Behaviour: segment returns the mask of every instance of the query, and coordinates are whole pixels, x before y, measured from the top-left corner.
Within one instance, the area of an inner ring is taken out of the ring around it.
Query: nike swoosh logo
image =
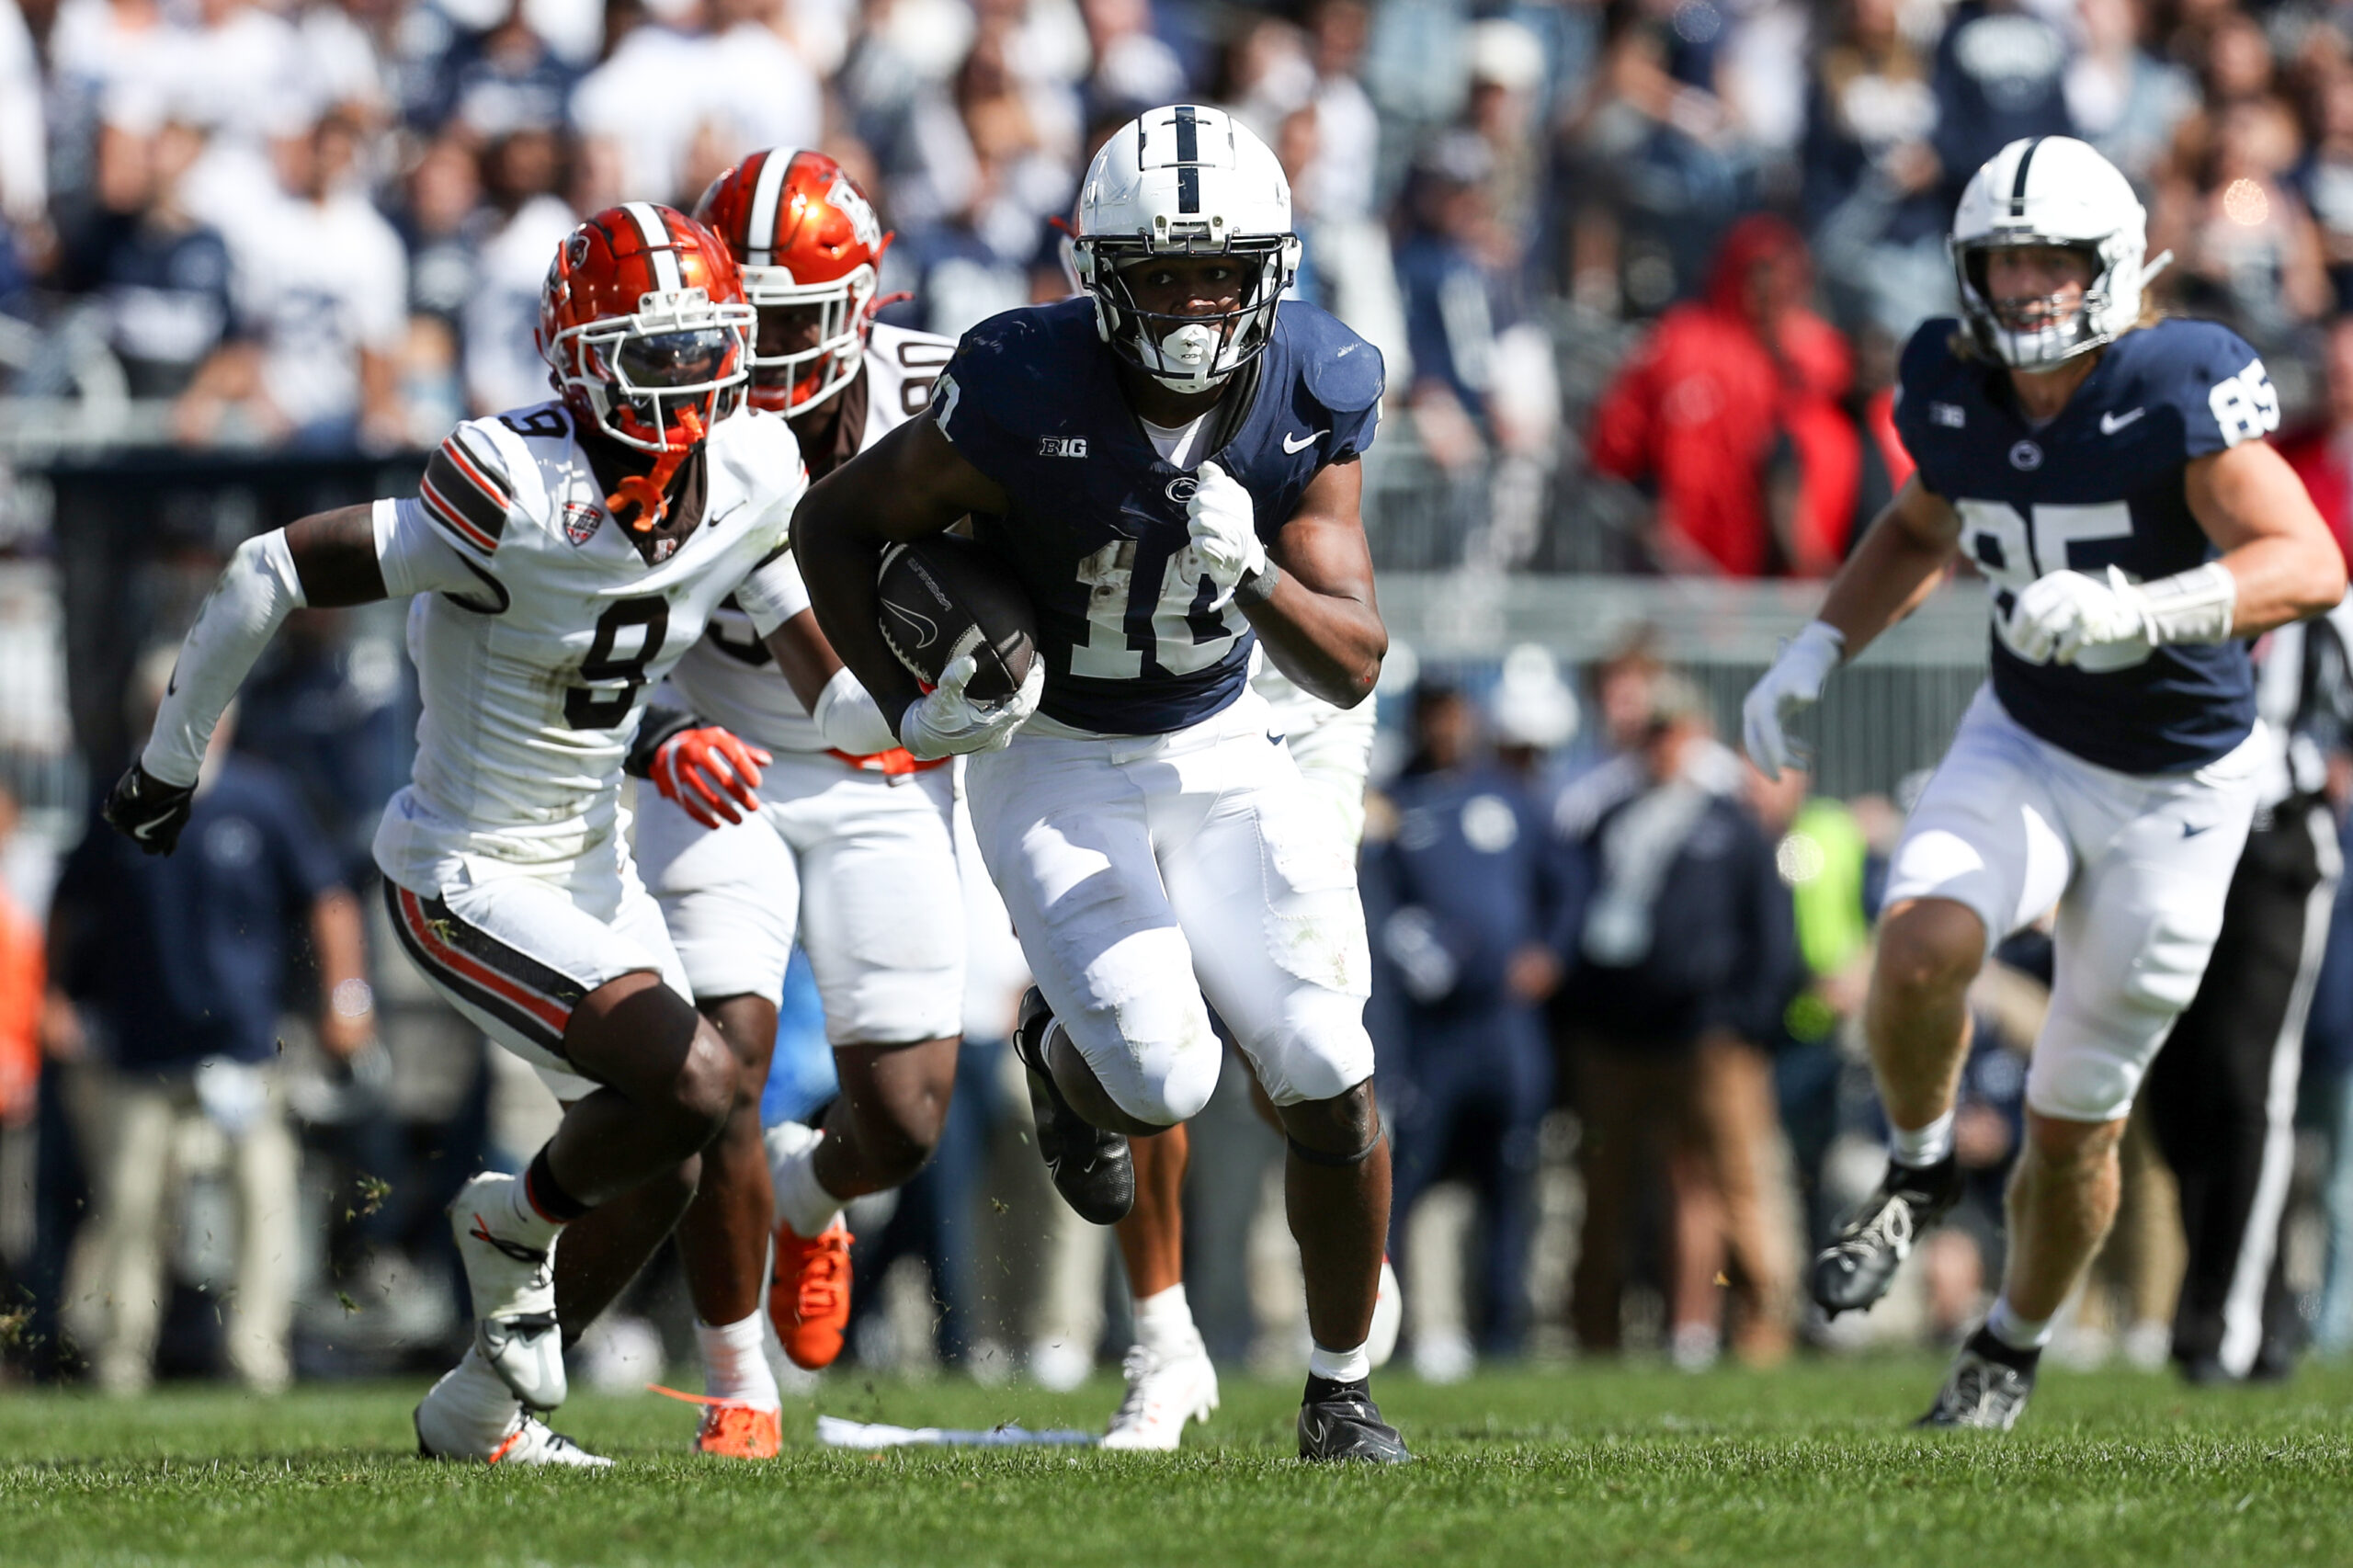
[[[709,519],[708,526],[714,528],[727,517],[733,516],[735,511],[740,510],[746,505],[746,501],[739,500],[734,506]]]
[[[1320,437],[1329,434],[1328,430],[1312,432],[1302,437],[1285,436],[1282,448],[1287,455],[1295,454],[1305,449]]]
[[[176,662],[167,678],[166,697],[176,695],[176,677],[177,670]]]
[[[152,838],[157,830],[164,824],[162,820],[158,819],[136,824],[130,830],[134,841],[144,842]]]
[[[1282,733],[1268,732],[1267,737],[1270,744],[1279,746],[1284,744],[1285,737]]]
[[[2103,414],[2100,420],[2100,427],[2103,435],[2112,435],[2143,417],[2146,412],[2145,407],[2138,407],[2123,415]]]
[[[2186,838],[2201,835],[2215,825],[2214,824],[2194,824],[2185,822],[2182,825],[2182,836]]]

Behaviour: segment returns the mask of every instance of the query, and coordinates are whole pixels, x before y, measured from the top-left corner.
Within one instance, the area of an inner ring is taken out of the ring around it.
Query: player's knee
[[[2064,1155],[2083,1130],[2120,1124],[2129,1116],[2145,1069],[2142,1063],[2115,1051],[2063,1047],[2058,1041],[2044,1041],[2029,1072],[2027,1095],[2030,1140],[2053,1159]]]
[[[1885,919],[1879,934],[1873,983],[1884,1000],[1901,1006],[1949,997],[1966,988],[1982,966],[1985,949],[1985,926],[1972,910],[1947,899],[1922,900],[1901,907]]]
[[[1369,1078],[1330,1098],[1301,1102],[1279,1108],[1284,1129],[1293,1145],[1310,1157],[1336,1163],[1356,1163],[1370,1153],[1379,1142],[1381,1129],[1372,1082]]]
[[[1205,1109],[1213,1093],[1222,1063],[1222,1051],[1184,1052],[1158,1071],[1140,1073],[1131,1081],[1104,1083],[1105,1093],[1120,1110],[1137,1121],[1159,1129],[1188,1120]]]
[[[2077,1119],[2034,1110],[2027,1118],[2027,1138],[2039,1162],[2048,1169],[2064,1171],[2098,1165],[2111,1157],[2119,1145],[2130,1108],[2129,1097],[2125,1105],[2108,1117]]]
[[[938,1145],[948,1108],[943,1097],[926,1096],[903,1096],[858,1114],[859,1148],[869,1176],[894,1187],[911,1179],[927,1164]]]
[[[736,1103],[738,1066],[732,1052],[712,1028],[699,1027],[673,1084],[670,1108],[682,1134],[689,1136],[692,1149],[700,1150],[722,1133]]]

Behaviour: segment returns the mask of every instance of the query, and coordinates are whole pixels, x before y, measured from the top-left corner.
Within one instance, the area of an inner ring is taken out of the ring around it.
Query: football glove
[[[1784,642],[1773,665],[1748,692],[1742,708],[1745,748],[1751,762],[1768,778],[1778,779],[1782,770],[1801,760],[1798,749],[1784,729],[1796,714],[1818,700],[1827,675],[1836,666],[1843,653],[1844,633],[1818,619],[1806,625],[1797,636]]]
[[[966,696],[965,688],[977,671],[977,660],[969,653],[949,663],[935,688],[906,708],[899,720],[898,732],[904,748],[918,761],[931,761],[953,755],[967,755],[1004,748],[1037,709],[1044,680],[1043,656],[1033,658],[1020,689],[995,704],[982,704]]]
[[[1187,504],[1191,545],[1206,574],[1228,593],[1264,573],[1268,565],[1266,550],[1255,528],[1255,505],[1247,490],[1214,462],[1203,462],[1196,472],[1196,489]]]
[[[654,752],[648,776],[661,795],[680,807],[690,818],[706,828],[738,823],[759,809],[760,768],[773,759],[767,751],[749,745],[723,727],[712,725],[680,729],[662,740]]]
[[[171,855],[191,814],[196,787],[167,784],[147,772],[142,764],[134,763],[112,790],[101,811],[104,820],[150,855]]]

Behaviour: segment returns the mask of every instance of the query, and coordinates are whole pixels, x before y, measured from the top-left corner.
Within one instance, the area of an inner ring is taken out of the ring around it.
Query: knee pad
[[[2046,1039],[2029,1069],[2026,1097],[2029,1108],[2045,1117],[2075,1122],[2101,1123],[2127,1118],[2146,1069],[2146,1061],[2130,1058],[2107,1045],[2081,1042],[2058,1050]]]
[[[1166,1051],[1165,1062],[1157,1072],[1141,1066],[1128,1074],[1097,1074],[1107,1095],[1129,1116],[1161,1126],[1172,1126],[1199,1115],[1207,1106],[1214,1091],[1222,1063],[1222,1051],[1211,1034],[1211,1051],[1184,1050]]]

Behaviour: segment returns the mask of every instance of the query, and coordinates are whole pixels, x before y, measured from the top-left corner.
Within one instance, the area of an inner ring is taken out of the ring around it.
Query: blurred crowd
[[[2353,516],[2353,7],[2209,0],[0,0],[0,419],[36,400],[155,410],[154,434],[188,448],[348,455],[429,447],[457,418],[546,396],[531,332],[547,258],[575,216],[625,198],[692,201],[736,157],[773,143],[823,146],[872,191],[891,228],[888,318],[943,333],[1069,289],[1059,229],[1091,148],[1139,108],[1189,97],[1228,106],[1279,151],[1307,247],[1300,288],[1381,347],[1393,408],[1373,463],[1420,462],[1415,541],[1376,531],[1382,566],[1543,565],[1743,576],[1824,574],[1910,470],[1889,417],[1895,348],[1953,300],[1942,238],[1954,197],[1981,160],[2020,134],[2082,134],[2143,190],[2167,307],[2230,320],[2263,351],[2290,417],[2284,446],[2342,540]],[[2048,945],[2028,934],[1981,981],[1958,1142],[1974,1197],[1867,1325],[1810,1322],[1796,1301],[1800,1260],[1877,1176],[1883,1137],[1855,1036],[1876,896],[1901,798],[1816,799],[1801,775],[1768,784],[1713,735],[1700,692],[1643,640],[1581,671],[1532,648],[1383,693],[1384,751],[1364,862],[1382,1097],[1392,1119],[1411,1357],[1426,1376],[1458,1376],[1482,1356],[1633,1349],[1771,1362],[1801,1340],[1948,1335],[1972,1319],[1999,1267],[2001,1191],[2049,977]],[[47,905],[0,911],[0,1352],[129,1392],[165,1370],[229,1368],[253,1383],[438,1360],[464,1325],[439,1206],[472,1169],[529,1153],[548,1106],[362,929],[373,814],[400,778],[410,699],[394,624],[319,614],[293,627],[232,727],[243,768],[199,804],[190,856],[148,862],[100,832],[65,861]],[[859,1359],[1069,1380],[1125,1346],[1116,1262],[1043,1187],[1002,1041],[1020,975],[977,963],[956,1110],[932,1171],[895,1199],[852,1213],[860,1245]],[[1196,1135],[1189,1289],[1211,1348],[1226,1358],[1303,1357],[1295,1259],[1279,1221],[1279,1153],[1233,1074]],[[2311,1026],[2306,1141],[2284,1255],[2310,1337],[2353,1349],[2353,920],[2341,920]],[[2072,1333],[2082,1354],[2162,1346],[2181,1253],[2162,1164],[2138,1133],[2132,1205]],[[587,1349],[635,1381],[686,1311],[658,1267]],[[832,1089],[803,971],[790,994],[771,1111],[804,1113]],[[1563,518],[1608,537],[1563,550]],[[134,710],[165,670],[131,676]]]
[[[2143,190],[2168,306],[2229,319],[2266,354],[2335,522],[2346,523],[2353,390],[2325,369],[2353,356],[2336,324],[2353,288],[2353,15],[2310,0],[2244,7],[2219,0],[1324,0],[1269,6],[1185,0],[0,0],[0,389],[28,398],[164,400],[172,438],[330,450],[429,446],[456,417],[537,401],[546,382],[529,339],[544,263],[574,216],[625,198],[691,203],[730,162],[765,144],[823,145],[868,186],[897,236],[887,260],[892,318],[952,335],[1001,308],[1068,291],[1059,230],[1092,147],[1138,108],[1185,97],[1225,104],[1276,147],[1291,176],[1307,262],[1298,287],[1377,342],[1390,361],[1397,442],[1431,464],[1442,535],[1405,565],[1484,561],[1753,575],[1824,574],[1908,470],[1887,414],[1894,351],[1915,324],[1953,303],[1942,234],[1957,192],[1980,162],[2015,136],[2072,131],[2108,153]],[[1564,549],[1545,532],[1631,517]]]

